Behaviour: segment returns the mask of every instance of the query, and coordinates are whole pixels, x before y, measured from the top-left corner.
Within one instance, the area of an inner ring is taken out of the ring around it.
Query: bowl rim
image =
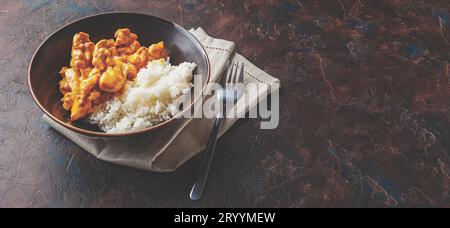
[[[179,25],[175,23],[151,14],[135,12],[121,11],[109,12],[94,14],[82,17],[71,22],[59,28],[48,36],[44,40],[38,47],[32,57],[28,69],[28,86],[34,100],[43,112],[54,121],[65,128],[87,136],[103,138],[116,138],[133,136],[142,135],[163,127],[172,123],[188,111],[197,104],[203,96],[203,94],[210,82],[211,76],[211,67],[209,57],[204,47],[198,39],[191,33]],[[168,120],[153,126],[140,130],[123,133],[113,133],[97,132],[84,129],[71,125],[62,121],[55,117],[48,111],[44,107],[38,100],[31,84],[31,70],[35,60],[36,56],[41,49],[47,42],[52,37],[59,32],[76,23],[90,18],[107,15],[112,15],[115,14],[131,14],[151,17],[164,23],[170,24],[174,26],[189,37],[201,47],[202,54],[207,64],[207,77],[206,82],[202,89],[200,94],[198,97],[194,97],[194,101],[189,106],[185,108],[179,113]]]

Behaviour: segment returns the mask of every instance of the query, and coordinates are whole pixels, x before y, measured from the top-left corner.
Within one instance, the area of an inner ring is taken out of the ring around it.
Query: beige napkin
[[[136,138],[132,140],[110,139],[94,138],[82,135],[63,127],[45,115],[44,120],[48,122],[50,126],[99,159],[116,164],[145,170],[149,170],[159,172],[168,172],[176,170],[182,164],[200,152],[204,150],[214,121],[213,119],[183,119],[178,123],[167,128],[156,136],[149,138],[149,136]],[[272,77],[252,64],[239,54],[233,54],[235,46],[233,42],[212,38],[203,29],[199,28],[195,30],[191,29],[190,31],[202,44],[205,48],[209,57],[211,65],[211,81],[218,81],[223,68],[230,57],[232,58],[232,63],[240,62],[244,62],[246,71],[244,81],[247,86],[250,83],[263,83],[273,90],[279,89],[279,80]],[[246,88],[246,94],[252,94],[251,98],[247,101],[241,98],[238,102],[248,103],[245,105],[238,105],[237,112],[238,116],[242,116],[257,105],[258,99],[255,95],[259,95],[259,99],[266,97],[271,91],[262,91],[250,86]],[[238,119],[225,119],[219,135],[223,135]]]

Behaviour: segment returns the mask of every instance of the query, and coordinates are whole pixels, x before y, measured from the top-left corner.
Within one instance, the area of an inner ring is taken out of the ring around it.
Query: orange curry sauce
[[[127,80],[132,80],[136,77],[139,70],[147,65],[149,61],[168,58],[168,53],[163,42],[151,45],[149,48],[142,46],[138,40],[138,36],[132,33],[128,28],[116,30],[115,39],[101,40],[95,44],[90,41],[88,34],[81,32],[77,34],[73,37],[73,41],[71,55],[70,68],[64,66],[60,72],[62,79],[60,82],[60,91],[64,96],[62,99],[64,109],[71,112],[70,121],[76,121],[86,117],[93,112],[96,106],[104,102],[122,94],[125,88],[125,84]]]

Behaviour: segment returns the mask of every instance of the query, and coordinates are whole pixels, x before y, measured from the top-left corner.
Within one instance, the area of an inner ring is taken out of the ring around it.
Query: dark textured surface
[[[100,1],[8,1],[0,0],[0,207],[299,207],[359,207],[450,206],[449,152],[450,148],[450,55],[450,4],[445,1],[320,0],[264,1]],[[27,68],[33,52],[41,41],[56,29],[68,22],[89,14],[121,10],[151,13],[176,22],[187,28],[201,26],[214,36],[235,41],[241,53],[269,73],[281,79],[281,127],[272,131],[261,131],[257,120],[242,120],[220,141],[208,188],[204,200],[192,203],[187,195],[193,181],[193,173],[199,162],[199,158],[190,161],[177,172],[169,174],[157,174],[119,167],[98,161],[51,129],[40,118],[42,114],[32,100],[26,82]]]

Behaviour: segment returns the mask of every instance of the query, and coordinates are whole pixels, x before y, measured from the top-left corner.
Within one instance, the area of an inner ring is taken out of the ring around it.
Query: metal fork
[[[211,165],[217,141],[218,134],[220,129],[223,118],[222,111],[219,111],[216,116],[215,124],[208,140],[207,148],[202,161],[198,174],[197,179],[192,188],[190,195],[191,200],[199,200],[202,196],[206,185],[207,179]],[[235,63],[237,64],[232,64],[231,69],[229,69],[227,76],[225,80],[225,87],[218,90],[215,95],[217,100],[221,106],[221,110],[224,110],[227,102],[234,102],[234,105],[243,94],[242,87],[235,85],[238,83],[243,83],[244,75],[244,63],[242,63],[239,70],[239,63]]]

